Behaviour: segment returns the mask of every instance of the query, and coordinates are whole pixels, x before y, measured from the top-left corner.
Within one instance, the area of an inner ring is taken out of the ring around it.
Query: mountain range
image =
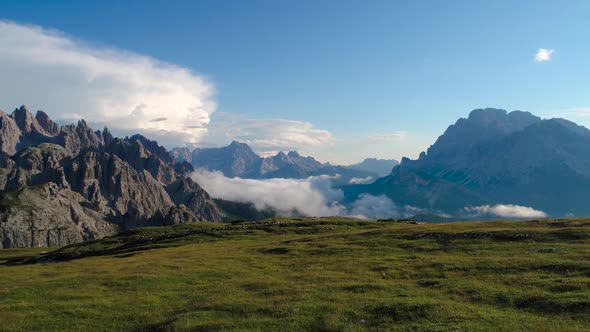
[[[464,214],[466,208],[497,204],[510,204],[529,207],[557,216],[590,214],[590,130],[563,119],[542,119],[527,112],[515,111],[509,113],[505,110],[488,108],[473,110],[466,119],[462,118],[448,128],[426,152],[422,152],[417,160],[404,159],[395,167],[390,175],[381,178],[370,184],[355,185],[345,188],[347,199],[354,200],[361,192],[388,196],[398,204],[458,215]]]
[[[449,217],[473,216],[473,212],[497,205],[518,206],[540,210],[551,216],[590,215],[590,130],[563,119],[542,119],[527,112],[492,109],[477,109],[451,126],[416,160],[404,158],[398,166],[394,160],[368,159],[357,165],[339,166],[320,162],[292,151],[269,157],[258,156],[247,144],[234,142],[223,148],[174,149],[170,152],[156,142],[140,135],[121,138],[114,137],[107,128],[93,131],[83,119],[74,124],[60,126],[41,110],[34,115],[23,106],[9,114],[0,111],[0,247],[60,246],[101,237],[137,227],[207,221],[217,222],[238,219],[254,220],[275,215],[272,208],[258,210],[251,204],[213,198],[189,176],[196,168],[222,172],[225,176],[252,179],[289,178],[300,179],[328,174],[336,187],[344,191],[343,205],[350,204],[367,194],[390,197],[398,206],[408,207],[430,220],[445,221]]]
[[[204,169],[210,171],[220,171],[227,177],[238,177],[248,179],[259,179],[282,178],[302,179],[312,176],[328,175],[329,176],[339,176],[333,180],[337,186],[348,184],[352,181],[371,181],[379,177],[383,170],[383,162],[375,159],[369,159],[360,164],[349,166],[332,165],[328,163],[322,163],[309,156],[305,157],[295,151],[281,152],[269,157],[262,157],[255,153],[247,144],[235,141],[227,146],[219,148],[197,148],[192,151],[185,147],[172,149],[171,154],[179,161],[185,161],[192,164],[195,169]],[[389,172],[396,161],[391,160],[384,163],[390,165]]]
[[[9,115],[0,111],[0,247],[60,246],[113,234],[121,230],[152,225],[167,225],[205,220],[210,221],[223,221],[226,214],[202,188],[187,176],[193,169],[190,164],[176,161],[166,149],[140,135],[123,138],[113,137],[108,130],[93,131],[83,119],[75,125],[59,126],[40,110],[34,117],[24,105]]]

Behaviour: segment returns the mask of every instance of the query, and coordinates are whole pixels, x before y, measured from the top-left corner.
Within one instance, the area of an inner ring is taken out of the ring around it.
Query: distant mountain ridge
[[[350,186],[346,191],[348,200],[363,192],[387,195],[397,203],[450,213],[459,213],[464,207],[491,204],[513,204],[535,208],[556,216],[590,214],[588,199],[590,195],[590,130],[563,119],[552,119],[544,120],[527,112],[514,111],[509,113],[504,110],[487,108],[472,111],[467,119],[460,119],[448,128],[426,152],[421,153],[417,160],[403,158],[400,165],[395,167],[391,174],[367,185]]]
[[[280,152],[274,156],[262,157],[255,153],[247,144],[234,141],[227,146],[219,148],[196,148],[192,152],[187,148],[175,148],[171,152],[177,160],[190,162],[195,169],[205,169],[211,171],[220,171],[227,177],[236,177],[254,179],[287,178],[299,179],[321,175],[340,176],[334,181],[338,184],[346,184],[353,178],[370,178],[375,179],[379,176],[377,172],[349,167],[321,163],[312,157],[305,157],[300,155],[296,151]]]

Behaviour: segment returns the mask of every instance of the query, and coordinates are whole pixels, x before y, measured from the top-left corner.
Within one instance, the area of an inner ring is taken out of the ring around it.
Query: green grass
[[[334,218],[308,219],[276,218],[278,222],[223,225],[208,223],[134,230],[113,237],[58,249],[20,249],[0,250],[0,330],[32,331],[53,330],[190,331],[245,330],[284,331],[363,331],[367,330],[436,331],[590,331],[590,219],[517,222],[483,222],[439,224],[414,224]]]

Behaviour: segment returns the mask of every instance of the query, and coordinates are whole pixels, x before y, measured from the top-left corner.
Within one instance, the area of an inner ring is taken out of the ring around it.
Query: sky
[[[42,109],[64,124],[83,117],[96,127],[108,126],[119,136],[140,132],[168,146],[223,146],[234,140],[244,141],[264,156],[283,150],[297,150],[325,162],[348,164],[370,157],[389,159],[415,158],[453,123],[476,108],[492,107],[527,111],[543,117],[564,117],[590,128],[589,67],[590,1],[303,1],[55,1],[1,0],[0,5],[0,109],[8,112],[24,103],[32,110]]]

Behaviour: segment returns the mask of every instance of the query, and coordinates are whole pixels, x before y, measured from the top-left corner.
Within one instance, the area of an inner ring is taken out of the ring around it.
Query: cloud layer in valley
[[[474,216],[496,216],[504,218],[543,218],[548,216],[545,212],[538,210],[534,209],[530,207],[508,204],[500,204],[498,205],[486,205],[475,207],[469,207],[465,209],[468,213],[476,214]]]
[[[325,175],[319,176],[314,176],[304,179],[266,179],[262,180],[254,179],[228,178],[220,172],[211,172],[203,170],[198,170],[192,174],[193,179],[197,182],[214,197],[241,202],[253,203],[259,209],[272,208],[282,215],[290,216],[296,213],[311,216],[351,216],[359,218],[394,218],[407,217],[422,211],[412,207],[400,207],[385,195],[375,196],[368,194],[361,194],[358,199],[346,207],[342,204],[343,194],[341,190],[332,187],[333,177]]]
[[[366,194],[360,194],[358,199],[351,204],[350,210],[349,214],[354,217],[365,218],[392,218],[401,216],[403,213],[399,207],[390,199],[384,195],[376,196],[364,193]]]
[[[318,176],[301,180],[295,179],[275,179],[259,180],[224,177],[222,173],[199,170],[193,173],[193,179],[197,182],[214,197],[241,202],[251,202],[259,209],[271,207],[283,215],[291,215],[295,211],[302,214],[313,216],[345,215],[345,209],[338,203],[342,198],[342,191],[331,188],[331,181],[329,176]]]
[[[350,216],[360,218],[406,218],[418,214],[432,213],[443,216],[450,217],[438,211],[430,211],[410,206],[400,206],[385,195],[376,196],[366,193],[360,194],[356,200],[345,206],[342,202],[344,196],[341,190],[332,186],[333,177],[324,175],[311,177],[304,179],[246,179],[225,177],[221,172],[211,172],[204,170],[196,170],[191,177],[214,197],[241,202],[253,203],[259,209],[272,208],[282,215],[290,216],[296,213],[311,216]],[[483,218],[496,217],[513,219],[542,218],[549,216],[544,212],[530,207],[508,204],[475,206],[464,208],[465,217],[474,218]]]
[[[3,78],[0,82],[0,95],[4,106],[15,107],[25,102],[32,109],[42,109],[61,122],[71,122],[83,118],[95,126],[108,124],[117,134],[132,134],[137,132],[151,136],[165,144],[196,143],[205,133],[210,121],[210,115],[217,109],[213,98],[214,86],[203,77],[192,73],[187,69],[159,61],[149,57],[120,50],[91,46],[59,32],[38,27],[0,20],[0,70]]]

